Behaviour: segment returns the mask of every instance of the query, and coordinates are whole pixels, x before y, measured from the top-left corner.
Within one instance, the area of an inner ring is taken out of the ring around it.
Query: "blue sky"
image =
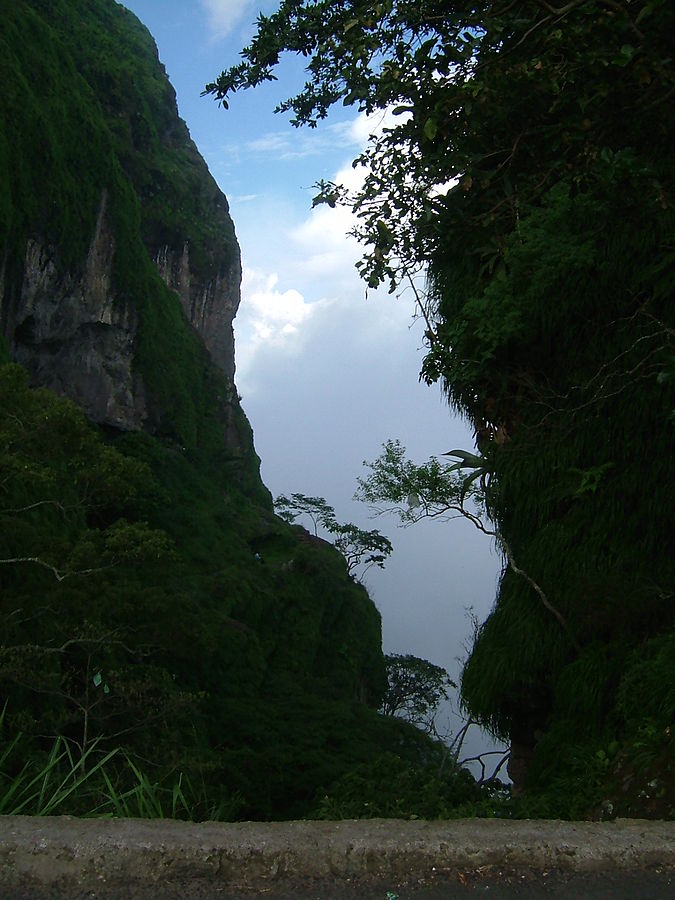
[[[384,651],[416,654],[446,667],[456,677],[472,629],[465,610],[470,606],[482,620],[493,602],[501,560],[488,539],[466,522],[426,523],[402,531],[393,520],[370,520],[368,509],[352,500],[364,459],[375,460],[387,438],[399,438],[418,461],[457,447],[472,448],[472,435],[464,424],[452,416],[437,387],[427,388],[417,380],[423,356],[421,323],[414,321],[412,297],[366,292],[354,268],[360,248],[347,234],[351,223],[347,210],[311,209],[312,185],[321,179],[354,178],[351,162],[378,123],[343,108],[316,130],[293,130],[286,118],[272,113],[277,101],[291,95],[305,77],[300,62],[292,59],[281,68],[278,81],[234,97],[227,112],[201,93],[205,84],[234,62],[251,35],[258,10],[269,13],[277,4],[255,0],[124,0],[151,31],[177,95],[179,110],[211,171],[228,198],[241,249],[244,272],[240,310],[235,321],[237,385],[254,431],[264,481],[274,494],[296,492],[326,497],[340,519],[385,532],[395,545],[386,570],[370,570],[365,580],[382,615]],[[478,737],[469,749],[482,746]]]

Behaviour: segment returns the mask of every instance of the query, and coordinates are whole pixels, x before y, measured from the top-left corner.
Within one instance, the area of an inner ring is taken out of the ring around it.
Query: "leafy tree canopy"
[[[387,512],[394,512],[405,526],[426,518],[446,520],[458,516],[466,517],[482,530],[486,528],[478,516],[485,499],[485,490],[479,491],[474,483],[481,477],[485,484],[489,473],[486,460],[463,451],[450,451],[446,456],[461,455],[458,462],[449,463],[432,456],[426,463],[419,465],[407,458],[406,449],[400,441],[388,439],[382,446],[382,454],[372,462],[364,461],[364,466],[371,471],[366,477],[357,479],[358,487],[355,497],[371,506],[377,515]],[[460,471],[469,464],[473,465],[471,473],[465,477]]]
[[[349,574],[353,573],[362,563],[366,569],[373,565],[383,568],[386,560],[393,550],[390,540],[376,529],[364,530],[352,523],[341,524],[336,520],[334,508],[328,504],[324,498],[307,496],[301,493],[294,493],[289,497],[280,494],[275,501],[275,508],[280,517],[291,524],[300,516],[307,516],[311,520],[315,536],[318,536],[318,529],[321,528],[334,537],[333,543],[345,559]]]
[[[315,126],[336,103],[374,114],[371,142],[355,162],[364,178],[353,194],[336,184],[321,183],[316,201],[351,206],[365,250],[360,268],[368,286],[411,284],[426,322],[428,350],[421,374],[428,383],[441,381],[453,405],[473,423],[479,453],[444,479],[441,463],[406,470],[396,446],[390,447],[360,490],[414,518],[428,495],[431,511],[461,500],[462,489],[489,485],[488,510],[510,558],[494,609],[480,629],[462,677],[462,701],[472,716],[535,756],[534,772],[567,772],[550,810],[569,813],[571,796],[588,798],[576,740],[592,755],[609,735],[627,741],[628,727],[616,705],[616,685],[641,645],[672,633],[673,565],[662,536],[673,532],[672,425],[675,334],[672,299],[675,281],[675,107],[674,4],[668,0],[495,0],[491,2],[284,0],[275,14],[262,17],[242,60],[206,88],[224,103],[233,92],[270,80],[284,51],[306,57],[309,78],[303,89],[277,107],[293,113],[293,124]],[[454,496],[430,490],[437,475]],[[424,293],[416,276],[422,270],[428,276]],[[663,735],[666,719],[648,725]],[[428,491],[410,492],[411,477]]]
[[[448,689],[458,687],[450,678],[446,670],[426,660],[413,655],[390,654],[385,656],[388,686],[382,702],[381,711],[385,715],[402,717],[423,730],[429,732],[433,730],[434,720],[439,704],[444,700],[449,699]]]
[[[289,498],[285,495],[279,495],[275,501],[275,509],[278,515],[286,521],[292,524],[299,516],[308,516],[312,523],[314,534],[318,535],[319,527],[328,528],[328,526],[335,522],[335,515],[334,508],[328,504],[325,498],[308,496],[301,493],[292,493]]]
[[[172,542],[164,531],[150,528],[146,522],[128,520],[159,495],[148,465],[126,457],[104,444],[79,408],[45,390],[30,390],[26,371],[13,363],[0,368],[0,521],[3,525],[3,538],[0,544],[0,565],[15,567],[21,565],[36,566],[50,572],[58,581],[82,573],[90,573],[121,564],[162,558],[171,552]]]
[[[259,17],[255,36],[242,53],[243,61],[229,68],[205,88],[226,106],[230,94],[271,79],[284,51],[307,58],[308,80],[300,93],[279,103],[278,110],[293,112],[292,124],[316,126],[334,104],[353,106],[366,113],[389,109],[394,115],[355,163],[367,166],[364,187],[350,199],[334,185],[322,185],[321,199],[331,203],[342,200],[353,205],[361,220],[360,232],[368,247],[361,268],[370,286],[388,279],[393,288],[419,262],[428,260],[440,244],[468,255],[474,275],[488,276],[499,271],[506,236],[517,227],[520,208],[537,202],[555,182],[571,177],[576,189],[583,189],[600,157],[611,160],[626,147],[651,159],[670,152],[674,118],[666,114],[675,86],[670,37],[675,29],[675,10],[669,0],[572,0],[564,5],[537,0],[468,3],[431,0],[352,0],[284,0],[275,14]],[[667,204],[673,170],[643,166],[645,204]]]

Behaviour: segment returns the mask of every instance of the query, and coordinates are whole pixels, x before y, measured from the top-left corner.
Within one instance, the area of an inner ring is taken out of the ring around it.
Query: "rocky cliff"
[[[192,786],[189,816],[283,817],[304,815],[316,805],[317,792],[396,744],[415,761],[423,737],[400,722],[383,722],[375,712],[386,683],[379,614],[364,588],[349,576],[344,558],[332,547],[307,545],[288,524],[275,516],[260,474],[251,431],[235,391],[232,323],[239,301],[240,257],[228,206],[177,114],[175,98],[150,35],[132,14],[112,0],[24,0],[4,7],[0,22],[0,325],[0,552],[0,696],[8,701],[0,720],[0,756],[7,733],[20,772],[25,760],[45,760],[47,734],[86,755],[93,746],[119,752],[110,775],[120,793],[135,790],[133,772],[122,760],[135,759],[156,784]],[[67,811],[79,813],[89,808],[73,794]]]
[[[34,383],[75,400],[95,422],[129,430],[142,427],[148,418],[147,398],[143,379],[135,374],[133,365],[139,319],[132,307],[117,305],[112,285],[112,262],[114,251],[114,236],[106,217],[106,189],[102,193],[96,225],[83,270],[76,275],[59,271],[57,250],[39,236],[27,239],[20,279],[10,281],[3,293],[2,321],[12,357],[30,372]]]
[[[175,438],[183,447],[204,444],[205,436],[198,433],[207,381],[214,401],[210,414],[219,421],[223,448],[234,458],[254,460],[251,438],[234,389],[234,344],[232,324],[239,303],[240,257],[228,205],[178,115],[175,96],[148,31],[121,5],[73,1],[68,3],[21,3],[3,22],[2,71],[4,124],[0,145],[0,324],[12,357],[28,370],[34,383],[75,399],[95,422],[123,430],[143,429]]]

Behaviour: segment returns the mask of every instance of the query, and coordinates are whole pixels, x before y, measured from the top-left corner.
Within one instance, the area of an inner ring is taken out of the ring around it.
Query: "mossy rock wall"
[[[203,800],[203,816],[223,802],[231,815],[260,818],[307,814],[320,790],[388,747],[391,728],[375,713],[386,684],[379,613],[336,549],[313,543],[273,514],[270,494],[261,482],[250,427],[237,399],[227,341],[209,345],[210,322],[191,318],[195,297],[219,297],[231,320],[238,302],[239,252],[227,207],[176,112],[175,98],[149,34],[133,15],[112,0],[28,0],[7,5],[0,23],[0,363],[0,701],[7,706],[0,741],[5,748],[22,732],[22,752],[7,763],[7,769],[43,759],[55,734],[75,748],[119,749],[116,787],[129,788],[129,758],[163,784],[185,775]],[[109,398],[117,404],[117,418],[102,413],[95,421],[59,392],[87,403]],[[100,366],[102,385],[128,392],[120,400],[80,377],[90,363]],[[103,359],[102,346],[114,347],[118,360]]]

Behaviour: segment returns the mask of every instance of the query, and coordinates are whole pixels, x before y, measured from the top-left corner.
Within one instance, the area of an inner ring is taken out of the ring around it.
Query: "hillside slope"
[[[84,769],[110,749],[118,750],[110,771],[117,791],[134,784],[129,762],[140,765],[154,783],[191,785],[192,815],[261,818],[304,815],[315,806],[319,790],[393,747],[411,761],[430,751],[427,739],[398,721],[384,721],[375,713],[385,685],[379,613],[338,552],[275,517],[234,383],[232,323],[239,301],[240,255],[227,205],[177,114],[174,95],[149,34],[130,12],[110,0],[27,0],[4,10],[0,30],[0,318],[6,344],[0,370],[0,691],[5,707],[0,738],[9,774],[45,759],[57,735]],[[74,798],[69,810],[92,809]]]

